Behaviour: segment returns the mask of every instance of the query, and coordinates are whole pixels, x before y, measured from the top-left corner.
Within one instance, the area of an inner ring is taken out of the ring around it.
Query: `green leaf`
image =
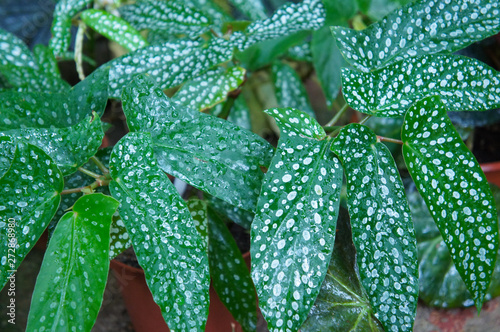
[[[233,5],[247,17],[252,21],[266,19],[267,17],[264,5],[261,0],[229,0]]]
[[[179,109],[172,105],[161,89],[155,86],[147,79],[139,76],[123,92],[123,106],[129,128],[131,132],[142,131],[150,132],[153,139],[153,149],[160,168],[167,173],[173,175],[206,192],[232,204],[250,211],[254,210],[264,175],[259,166],[268,167],[273,151],[269,143],[253,133],[244,130],[227,121],[189,109]]]
[[[378,21],[382,19],[391,12],[410,2],[415,0],[357,0],[360,7],[360,11],[364,13],[368,16],[374,21]]]
[[[296,61],[299,61],[312,62],[312,54],[310,42],[304,42],[304,43],[294,46],[289,49],[287,53],[287,57]]]
[[[103,65],[97,70],[93,72],[77,84],[70,90],[69,95],[72,110],[70,114],[66,114],[66,116],[73,118],[74,123],[79,121],[84,117],[95,112],[101,117],[105,110],[108,99],[109,67]]]
[[[347,180],[347,198],[354,242],[358,256],[357,261],[362,283],[367,293],[376,316],[387,331],[412,331],[418,297],[418,278],[416,241],[411,217],[402,182],[392,156],[385,145],[377,141],[376,135],[368,128],[359,124],[350,124],[342,129],[332,144],[332,149],[342,161]]]
[[[93,3],[93,0],[59,0],[54,11],[53,16],[54,17],[51,28],[52,36],[51,40],[49,42],[49,46],[53,51],[55,55],[64,54],[69,48],[71,40],[71,32],[72,20],[75,15]]]
[[[272,69],[276,95],[279,107],[289,107],[301,110],[313,118],[315,118],[315,114],[310,103],[306,90],[300,78],[293,68],[286,64],[280,61],[276,61],[273,65]]]
[[[90,331],[96,320],[101,304],[107,280],[109,265],[109,234],[112,215],[118,206],[118,202],[111,197],[100,194],[83,195],[73,207],[73,211],[65,214],[61,219],[58,224],[47,249],[37,280],[33,294],[28,321],[27,330],[34,331],[41,331],[45,330],[54,331]]]
[[[338,216],[342,175],[340,164],[328,149],[330,141],[326,139],[326,135],[320,136],[316,134],[319,124],[305,113],[290,108],[269,110],[265,111],[277,120],[281,133],[277,151],[266,174],[252,227],[251,237],[252,277],[255,283],[259,300],[259,305],[271,331],[296,331],[302,325],[314,303],[326,274],[334,243],[336,222]]]
[[[439,231],[422,198],[413,184],[407,190],[407,194],[415,227],[418,245],[419,261],[419,277],[420,289],[419,296],[427,305],[449,308],[475,305],[474,302],[465,284],[461,278],[454,264],[448,249]],[[489,300],[500,295],[500,276],[499,251],[497,254],[497,262],[492,277],[490,286],[485,296],[485,300]],[[497,187],[491,186],[497,206],[500,206],[500,192]]]
[[[2,29],[0,29],[0,66],[32,67],[36,67],[35,59],[30,51],[24,42],[13,34]]]
[[[211,208],[216,211],[220,214],[247,230],[249,230],[252,222],[254,218],[254,213],[241,209],[222,200],[212,196],[208,195],[207,201]]]
[[[151,135],[146,133],[128,133],[114,148],[111,157],[110,169],[113,180],[110,185],[111,194],[121,202],[120,214],[131,238],[138,261],[144,270],[147,283],[155,301],[159,305],[165,320],[171,329],[182,331],[194,330],[203,331],[208,313],[209,297],[209,282],[208,261],[204,244],[195,228],[194,223],[185,203],[165,173],[159,168],[152,149],[153,143]]]
[[[333,27],[332,31],[337,39],[338,45],[346,60],[357,69],[366,72],[381,68],[392,63],[414,56],[433,53],[451,53],[497,33],[500,29],[499,3],[495,0],[476,0],[472,2],[468,0],[444,0],[440,1],[430,0],[419,0],[405,6],[401,9],[394,11],[382,20],[361,31],[357,31],[342,27]]]
[[[201,75],[210,68],[216,65],[230,60],[233,54],[233,45],[224,39],[214,38],[205,44],[197,41],[183,40],[179,40],[175,42],[167,42],[161,45],[153,45],[139,49],[115,60],[111,61],[110,78],[110,97],[119,98],[123,87],[131,81],[133,77],[143,73],[148,73],[162,89],[165,89],[176,86],[191,78]]]
[[[498,240],[498,221],[496,207],[486,179],[478,163],[462,141],[446,114],[446,108],[438,97],[434,96],[415,103],[406,114],[402,134],[404,159],[409,171],[428,207],[449,249],[457,270],[467,286],[479,310],[489,285],[499,247]]]
[[[0,137],[2,156],[6,151],[7,158],[11,158],[9,167],[0,179],[0,234],[0,242],[4,245],[0,246],[0,289],[5,283],[12,270],[16,270],[24,258],[34,245],[55,213],[60,201],[60,193],[63,189],[63,177],[55,164],[49,156],[38,147],[24,143],[15,143],[14,139],[9,137]]]
[[[231,313],[236,320],[241,324],[244,331],[255,331],[257,322],[257,310],[255,290],[249,271],[243,258],[233,237],[222,220],[209,206],[205,201],[195,199],[187,202],[192,216],[202,237],[207,239],[207,243],[210,273],[212,280],[212,284],[221,301]]]
[[[127,21],[138,30],[150,30],[150,33],[163,32],[173,35],[176,34],[185,34],[191,37],[194,37],[207,31],[212,23],[208,16],[197,8],[188,4],[178,1],[170,1],[166,2],[162,1],[158,1],[146,0],[130,5],[123,6],[119,8],[119,12],[122,18]]]
[[[243,82],[245,78],[246,70],[240,67],[232,67],[225,70],[222,68],[218,68],[210,70],[203,74],[185,83],[172,98],[172,101],[196,110],[202,111],[224,101],[227,97],[228,93],[238,88]]]
[[[444,103],[454,110],[470,111],[475,110],[485,110],[500,107],[500,73],[492,68],[477,60],[455,55],[427,55],[408,59],[392,64],[385,68],[368,73],[363,73],[345,68],[342,71],[344,97],[351,107],[363,113],[379,116],[395,117],[403,115],[414,102],[430,95],[438,95]]]
[[[342,84],[341,75],[341,68],[346,66],[346,62],[343,58],[334,40],[328,27],[324,27],[319,30],[312,33],[311,49],[313,58],[312,61],[321,86],[326,98],[328,106],[331,107],[339,92]]]
[[[256,43],[289,35],[305,30],[316,30],[322,27],[325,21],[325,13],[323,5],[320,0],[305,0],[298,4],[287,4],[280,8],[269,18],[257,21],[248,26],[244,32],[237,32],[231,35],[231,40],[241,52]]]
[[[244,129],[251,131],[252,127],[252,123],[250,113],[249,107],[243,95],[241,93],[234,101],[234,103],[230,113],[227,119],[229,121]]]
[[[102,131],[100,118],[94,113],[73,126],[62,128],[50,128],[38,127],[4,130],[0,132],[0,137],[8,135],[16,138],[17,140],[26,142],[38,146],[53,159],[64,175],[68,175],[74,172],[90,158],[96,153],[102,142],[104,134]]]
[[[46,46],[41,44],[37,44],[33,49],[33,53],[34,57],[39,69],[44,75],[48,77],[53,76],[57,81],[57,79],[61,80],[61,77],[57,62],[51,50]]]
[[[334,248],[325,279],[315,303],[311,310],[307,319],[299,330],[303,332],[332,331],[355,331],[364,332],[368,331],[379,332],[385,331],[380,323],[375,317],[369,301],[359,279],[359,274],[356,265],[356,249],[353,244],[348,215],[345,209],[341,207],[338,220]]]
[[[212,23],[212,26],[217,27],[222,26],[224,22],[231,21],[233,20],[232,16],[225,12],[217,3],[217,1],[201,0],[174,0],[170,2],[179,2],[188,5],[197,9],[204,13]]]
[[[0,72],[10,85],[20,91],[30,91],[28,92],[46,91],[57,92],[61,90],[65,90],[69,88],[69,84],[60,78],[52,76],[53,75],[48,76],[42,71],[37,68],[12,66],[0,66]]]
[[[356,15],[358,11],[358,4],[359,0],[322,0],[324,5],[326,14],[326,26],[331,25],[337,24],[340,22],[346,22]]]
[[[142,37],[138,31],[133,28],[130,24],[121,18],[102,10],[93,9],[89,9],[82,12],[80,16],[83,22],[102,35],[111,40],[116,42],[127,50],[132,51],[147,46],[147,41]]]

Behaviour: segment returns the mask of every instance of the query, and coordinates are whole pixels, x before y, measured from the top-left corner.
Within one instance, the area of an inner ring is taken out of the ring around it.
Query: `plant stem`
[[[94,156],[89,159],[94,163],[103,173],[104,174],[108,174],[109,172],[109,171],[105,166],[97,157]]]
[[[326,127],[330,127],[334,125],[349,108],[349,106],[346,102],[342,107],[337,113],[325,126]]]
[[[79,167],[78,170],[83,173],[87,175],[96,179],[98,179],[102,177],[102,175],[95,173],[82,167]]]
[[[381,142],[382,141],[398,144],[403,145],[403,142],[400,140],[390,138],[381,136],[377,136],[377,141]]]
[[[77,188],[67,189],[62,191],[61,194],[62,195],[75,193],[82,192],[86,194],[94,192],[95,189],[99,187],[106,186],[112,181],[111,177],[107,174],[96,179],[96,181],[91,184],[90,185]]]
[[[373,115],[369,115],[367,116],[360,121],[359,124],[363,124],[362,125],[366,123],[372,116]]]
[[[221,112],[218,116],[219,118],[226,119],[226,121],[234,104],[235,100],[234,98],[230,97],[229,97],[223,106],[223,108]]]
[[[83,68],[83,63],[82,59],[83,49],[84,36],[86,28],[85,22],[81,21],[80,20],[78,27],[78,29],[75,41],[75,47],[74,58],[76,65],[77,72],[80,79],[80,80],[84,80],[85,76]]]

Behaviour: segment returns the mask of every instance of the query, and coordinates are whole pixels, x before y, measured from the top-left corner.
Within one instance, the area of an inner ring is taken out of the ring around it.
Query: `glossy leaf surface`
[[[461,307],[474,305],[474,302],[454,264],[448,249],[424,201],[418,192],[415,186],[411,185],[407,190],[408,199],[412,213],[417,238],[419,258],[419,279],[420,287],[419,298],[429,305],[446,308]],[[500,266],[499,262],[500,250],[497,254],[497,262],[492,277],[490,286],[485,296],[485,300],[489,300],[500,295]],[[497,187],[492,186],[492,188],[497,206],[500,206],[500,192]]]
[[[341,207],[336,232],[335,245],[325,279],[315,303],[300,330],[304,332],[331,331],[378,332],[385,331],[380,323],[375,317],[368,298],[359,279],[359,274],[356,265],[356,249],[352,241],[352,237],[347,210]]]
[[[315,119],[315,114],[310,103],[306,90],[300,78],[293,68],[286,64],[276,60],[272,68],[273,74],[273,79],[275,86],[275,92],[279,107],[291,107],[303,111]]]
[[[405,117],[402,134],[404,159],[410,173],[429,209],[449,249],[457,270],[464,281],[479,310],[489,285],[499,247],[498,240],[498,219],[494,200],[485,177],[478,163],[462,141],[446,114],[446,108],[438,97],[430,97],[418,102],[410,108]]]
[[[101,144],[104,134],[103,135],[100,119],[94,113],[73,126],[62,128],[25,128],[0,131],[0,137],[6,135],[14,137],[18,140],[23,141],[38,146],[48,154],[53,159],[64,175],[72,174],[77,168],[85,163],[90,157],[94,155]]]
[[[254,210],[264,174],[259,167],[269,165],[273,150],[267,142],[253,133],[243,130],[227,121],[186,108],[174,106],[161,90],[145,78],[138,78],[127,87],[123,95],[123,105],[130,131],[146,131],[151,133],[153,140],[153,149],[160,168],[167,173],[176,176],[194,186],[234,205],[249,210]]]
[[[159,168],[152,149],[153,143],[150,133],[130,133],[114,147],[111,157],[110,170],[114,180],[110,185],[111,194],[121,202],[120,214],[131,238],[138,261],[144,271],[147,283],[155,301],[159,306],[166,322],[173,331],[204,330],[208,313],[209,297],[209,279],[208,262],[205,245],[195,227],[188,208],[165,173]]]
[[[414,56],[433,53],[451,53],[480,40],[495,34],[500,30],[500,4],[495,0],[445,0],[441,1],[429,0],[419,0],[405,6],[401,9],[394,11],[382,20],[361,31],[357,31],[341,27],[332,28],[340,49],[347,61],[357,69],[366,72],[377,69],[398,61]]]
[[[116,42],[128,50],[131,51],[147,46],[147,41],[142,37],[138,31],[133,28],[130,24],[122,19],[103,10],[91,9],[83,11],[80,15],[82,21],[93,29],[109,39]]]
[[[1,44],[0,51],[0,66],[7,66],[30,67],[35,67],[35,60],[31,52],[23,41],[10,32],[0,29],[0,40]]]
[[[225,70],[223,68],[213,69],[208,71],[200,76],[193,79],[185,83],[172,98],[172,101],[179,103],[192,109],[201,111],[224,101],[227,97],[228,93],[238,88],[242,83],[245,77],[246,69],[239,67],[232,67]]]
[[[2,288],[12,270],[16,270],[22,261],[37,241],[55,213],[60,201],[60,193],[63,189],[63,177],[55,164],[49,156],[38,147],[24,143],[15,144],[14,139],[7,137],[0,137],[0,146],[2,150],[2,156],[6,156],[8,160],[2,161],[2,168],[5,172],[0,179],[0,230],[0,241],[4,244],[0,249],[0,284]],[[8,221],[16,220],[13,224]]]
[[[417,249],[412,221],[402,182],[391,154],[383,143],[377,142],[376,135],[368,128],[359,124],[350,124],[342,129],[332,144],[332,149],[342,161],[347,180],[347,200],[352,227],[353,241],[356,247],[358,265],[362,283],[367,293],[376,316],[387,331],[411,331],[415,315],[418,297]]]
[[[252,223],[251,244],[252,277],[256,286],[260,307],[271,331],[296,331],[305,320],[319,292],[326,273],[334,243],[335,233],[342,181],[342,173],[340,163],[328,149],[329,141],[317,122],[303,112],[289,108],[268,110],[265,112],[275,118],[280,128],[281,135],[277,150],[264,180],[255,218]]]
[[[57,4],[53,16],[54,17],[51,29],[52,34],[52,38],[49,43],[49,46],[53,51],[55,55],[62,54],[68,50],[71,40],[71,34],[72,18],[79,12],[85,9],[89,5],[93,3],[93,0],[60,0]]]
[[[236,32],[231,36],[231,40],[237,48],[241,51],[256,43],[293,34],[303,30],[317,30],[325,23],[325,14],[323,5],[320,0],[305,0],[298,4],[287,4],[280,8],[270,17],[266,19],[257,21],[248,26],[244,33]]]
[[[450,109],[460,111],[467,111],[486,110],[500,107],[500,73],[490,67],[475,59],[458,56],[442,55],[425,55],[394,63],[385,68],[368,73],[364,73],[344,68],[342,72],[344,97],[351,107],[364,113],[379,116],[402,116],[415,101],[431,95],[439,95],[441,99]]]
[[[64,330],[89,331],[94,324],[101,305],[109,269],[109,239],[111,219],[119,204],[116,200],[111,197],[100,194],[83,195],[75,204],[72,211],[65,214],[59,222],[48,246],[37,280],[33,294],[28,321],[27,331],[59,331]]]
[[[233,47],[229,42],[224,39],[213,39],[206,44],[197,41],[183,40],[179,40],[175,42],[167,42],[160,45],[153,45],[143,48],[112,61],[110,72],[110,95],[115,98],[120,98],[123,87],[131,81],[133,77],[146,72],[162,89],[165,89],[176,86],[191,78],[195,77],[205,72],[210,68],[218,64],[230,60],[233,54]]]
[[[181,1],[157,1],[147,0],[120,7],[119,11],[122,18],[127,21],[138,30],[149,30],[154,32],[161,31],[170,34],[186,34],[193,37],[202,33],[207,30],[211,24],[210,18],[197,8]]]
[[[252,222],[254,218],[254,213],[244,210],[228,203],[227,202],[212,196],[207,197],[207,202],[212,209],[216,211],[223,216],[234,222],[247,230],[249,230]]]

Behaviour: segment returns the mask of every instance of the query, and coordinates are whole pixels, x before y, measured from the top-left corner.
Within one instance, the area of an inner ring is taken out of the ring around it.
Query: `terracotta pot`
[[[481,164],[481,167],[487,178],[490,183],[494,183],[496,185],[500,187],[500,162],[491,162],[493,163],[489,163]]]
[[[120,286],[123,298],[132,323],[136,332],[165,332],[170,330],[164,320],[159,307],[154,301],[151,293],[146,283],[144,273],[142,269],[132,267],[116,260],[112,260],[110,266]],[[209,313],[205,331],[208,332],[242,332],[241,326],[232,316],[220,300],[212,286],[209,289],[210,299]],[[243,255],[248,267],[250,264],[250,253]]]

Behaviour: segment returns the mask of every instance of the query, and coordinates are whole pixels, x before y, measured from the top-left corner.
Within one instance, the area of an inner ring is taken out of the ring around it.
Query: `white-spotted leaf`
[[[347,180],[347,201],[351,222],[353,241],[356,247],[358,265],[362,283],[367,293],[376,316],[387,331],[411,331],[415,315],[418,297],[418,277],[416,240],[410,212],[403,185],[391,153],[383,143],[377,142],[376,136],[369,128],[359,124],[350,124],[342,129],[332,144],[332,149],[342,161]]]
[[[196,110],[202,111],[224,101],[227,97],[228,93],[238,88],[242,83],[245,77],[246,69],[239,67],[232,67],[225,70],[222,68],[212,69],[201,75],[185,83],[172,98],[172,101]]]
[[[255,218],[252,224],[251,238],[252,276],[258,293],[259,305],[271,331],[297,331],[306,318],[319,292],[326,273],[334,243],[336,224],[339,210],[340,190],[342,183],[342,170],[339,162],[328,149],[330,141],[326,139],[318,140],[315,133],[319,125],[312,119],[307,123],[302,119],[309,118],[305,113],[289,108],[267,110],[266,112],[277,120],[281,133],[278,148],[264,180]]]
[[[33,294],[28,320],[27,331],[91,331],[100,309],[109,270],[109,256],[110,226],[113,215],[117,208],[119,203],[111,197],[100,194],[83,195],[74,205],[72,211],[65,214],[58,223],[47,249],[37,280]]]
[[[179,85],[189,79],[197,76],[205,72],[212,67],[216,65],[230,60],[233,54],[233,47],[231,43],[221,38],[214,38],[205,44],[197,41],[183,40],[178,40],[174,42],[167,42],[160,45],[153,45],[139,49],[115,60],[110,63],[111,67],[109,76],[110,82],[110,96],[120,99],[122,88],[136,76],[140,74],[148,74],[161,88],[165,89]]]
[[[435,53],[451,53],[497,33],[500,29],[500,3],[496,0],[419,0],[408,4],[402,8],[393,12],[380,21],[361,31],[357,31],[342,27],[333,27],[332,31],[337,39],[338,46],[348,62],[357,69],[367,72],[413,56]]]
[[[230,0],[231,3],[240,11],[251,20],[259,20],[266,19],[267,17],[264,5],[261,0]]]
[[[300,78],[293,68],[288,65],[277,60],[272,67],[273,75],[273,79],[275,87],[276,98],[278,102],[278,107],[291,107],[303,111],[313,118],[315,118],[315,114],[310,103],[306,90]]]
[[[111,40],[116,42],[127,50],[132,51],[147,46],[147,41],[142,37],[138,31],[133,28],[130,24],[121,18],[102,10],[93,9],[89,9],[82,12],[80,16],[83,22],[97,32]]]
[[[343,68],[342,72],[344,97],[351,107],[361,112],[372,115],[387,117],[397,117],[403,115],[413,103],[428,96],[437,95],[453,111],[465,111],[486,110],[500,107],[500,73],[492,68],[477,60],[455,55],[426,55],[407,59],[369,73],[365,73]]]
[[[179,195],[165,173],[159,168],[152,149],[153,145],[150,133],[128,133],[114,148],[111,156],[110,169],[113,180],[110,185],[111,194],[121,202],[120,214],[131,238],[138,261],[144,271],[147,283],[155,301],[159,306],[166,321],[172,331],[203,331],[208,313],[209,297],[209,275],[206,248],[195,226],[185,202]]]
[[[0,66],[6,66],[29,67],[35,67],[36,63],[35,59],[33,55],[27,46],[23,41],[13,34],[2,29],[0,29]]]
[[[499,239],[496,207],[487,181],[477,161],[462,141],[446,114],[447,109],[437,96],[422,99],[414,104],[406,113],[402,134],[404,159],[410,173],[447,245],[456,267],[467,287],[479,310],[491,279],[499,246]]]
[[[264,175],[259,166],[267,167],[272,157],[273,150],[269,143],[251,132],[244,130],[229,122],[185,107],[174,106],[161,90],[145,77],[137,77],[123,92],[123,106],[129,128],[132,132],[139,131],[150,132],[153,138],[153,149],[160,168],[167,173],[173,175],[206,192],[239,207],[252,211],[255,207]]]
[[[63,189],[63,177],[55,164],[49,156],[39,148],[29,144],[23,143],[15,144],[14,138],[7,137],[0,137],[1,155],[9,158],[10,164],[0,179],[0,237],[2,245],[0,249],[0,286],[3,287],[11,271],[17,270],[17,268],[34,245],[45,229],[56,211],[60,201],[60,193]]]

